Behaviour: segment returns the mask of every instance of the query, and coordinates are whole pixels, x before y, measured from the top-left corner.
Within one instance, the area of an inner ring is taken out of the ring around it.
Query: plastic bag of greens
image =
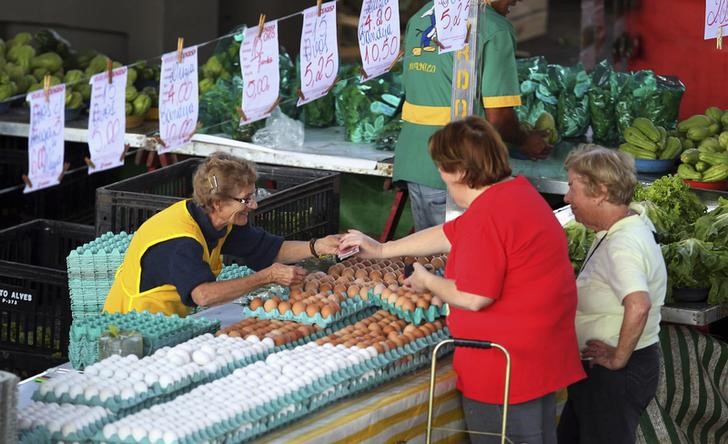
[[[589,98],[587,94],[591,84],[591,79],[584,69],[583,65],[579,64],[573,67],[566,68],[565,76],[565,86],[559,96],[557,108],[557,128],[562,137],[580,137],[585,133],[589,125],[590,120],[589,103]]]
[[[678,80],[673,80],[660,76],[655,75],[652,71],[640,71],[633,74],[633,81],[638,85],[633,92],[633,110],[636,117],[643,117],[647,118],[657,125],[670,129],[676,126],[680,102],[685,89],[684,85]]]
[[[639,87],[639,85],[631,74],[616,72],[613,75],[615,80],[617,93],[615,97],[615,116],[618,130],[620,135],[623,134],[624,130],[631,125],[634,118],[639,116],[635,114],[635,110],[639,108],[639,96],[635,96],[635,92]]]
[[[353,142],[376,142],[380,149],[391,149],[397,138],[390,137],[401,128],[399,107],[401,103],[403,95],[401,83],[401,72],[395,71],[360,84],[360,77],[356,75],[355,68],[346,70],[343,76],[346,80],[339,81],[333,91],[336,98],[336,118],[337,124],[345,128],[347,140]]]
[[[595,142],[607,145],[617,143],[619,136],[616,129],[615,97],[618,92],[618,87],[616,75],[608,61],[604,60],[597,65],[592,73],[591,80],[591,85],[588,91],[589,110],[593,132],[593,138]]]
[[[241,106],[242,88],[242,79],[237,75],[230,80],[219,79],[200,97],[199,110],[199,118],[202,124],[201,133],[216,134],[225,134],[237,140],[250,142],[254,133],[265,125],[263,120],[243,125],[239,125],[240,117],[238,110]]]
[[[547,74],[547,65],[546,60],[542,57],[533,57],[535,58],[521,59],[517,60],[517,67],[519,78],[522,106],[516,107],[516,112],[520,121],[533,125],[538,118],[546,109],[545,105],[536,94],[541,84],[533,79],[535,75],[538,79],[538,74]],[[539,92],[539,95],[549,94],[545,90]]]

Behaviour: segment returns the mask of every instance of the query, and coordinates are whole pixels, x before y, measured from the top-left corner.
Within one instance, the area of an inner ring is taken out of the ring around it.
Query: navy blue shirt
[[[191,297],[192,290],[202,283],[213,282],[217,279],[208,265],[203,259],[203,248],[195,239],[183,237],[165,241],[150,247],[141,259],[141,292],[166,284],[175,286],[184,304],[188,306],[196,306]],[[246,265],[256,271],[271,266],[283,242],[283,237],[273,235],[249,223],[244,226],[234,225],[221,250],[221,254],[237,257]],[[192,202],[188,200],[187,207],[193,218],[200,228],[210,251],[214,249],[218,242],[226,233],[226,228],[217,231],[212,225],[207,214]]]

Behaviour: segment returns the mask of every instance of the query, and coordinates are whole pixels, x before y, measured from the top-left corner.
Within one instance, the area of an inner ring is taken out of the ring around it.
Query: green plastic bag
[[[608,61],[604,60],[597,65],[591,75],[591,86],[588,91],[589,112],[593,131],[593,140],[598,143],[608,146],[618,143],[619,135],[616,127],[615,98],[618,92],[618,87],[616,75]]]

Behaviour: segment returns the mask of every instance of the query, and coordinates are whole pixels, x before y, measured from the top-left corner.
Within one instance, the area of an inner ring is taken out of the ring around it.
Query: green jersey
[[[405,36],[405,54],[403,64],[403,81],[405,93],[405,102],[402,114],[403,124],[395,150],[394,179],[417,183],[441,189],[445,187],[428,152],[427,143],[432,134],[450,121],[453,62],[453,53],[438,54],[437,38],[435,28],[434,4],[431,0],[408,21]],[[490,7],[486,7],[478,20],[477,54],[480,73],[480,92],[483,107],[488,108],[520,106],[521,100],[515,58],[516,39],[512,24]],[[483,115],[482,108],[478,106],[474,113]]]

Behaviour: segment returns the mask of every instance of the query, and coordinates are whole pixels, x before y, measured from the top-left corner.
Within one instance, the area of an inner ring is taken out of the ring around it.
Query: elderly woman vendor
[[[621,152],[595,146],[571,152],[565,162],[568,175],[569,190],[565,197],[578,221],[598,232],[577,279],[578,301],[575,325],[587,378],[568,387],[568,398],[558,428],[559,443],[634,443],[639,418],[656,393],[660,366],[659,337],[660,309],[664,301],[667,282],[666,269],[660,247],[654,239],[654,228],[641,205],[630,203],[636,182],[633,158]]]
[[[256,172],[252,163],[224,153],[213,153],[196,170],[193,180],[194,194],[192,199],[176,203],[148,219],[134,235],[105,303],[104,312],[150,311],[186,316],[194,306],[211,306],[228,302],[245,293],[267,284],[291,285],[301,282],[306,273],[304,268],[282,264],[297,262],[307,257],[337,253],[340,236],[334,235],[309,241],[286,241],[249,224],[249,213],[257,207],[255,188]],[[246,264],[258,272],[242,278],[216,282],[216,278],[222,268],[222,255],[230,255],[245,259]]]

